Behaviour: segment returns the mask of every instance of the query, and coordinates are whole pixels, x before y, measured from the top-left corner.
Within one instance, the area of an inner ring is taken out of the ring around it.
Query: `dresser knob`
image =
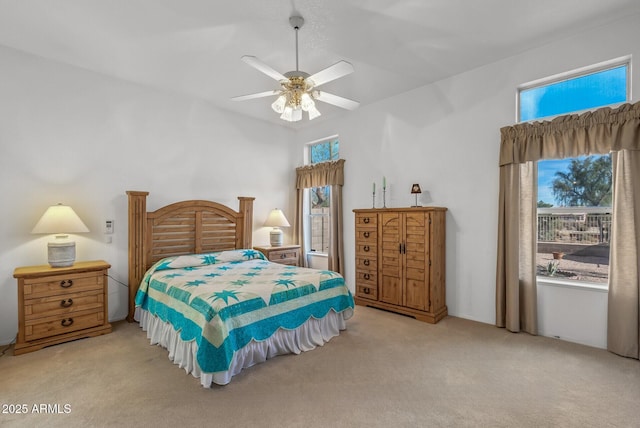
[[[370,221],[370,219],[368,218],[364,218],[363,221],[363,223],[368,224]]]
[[[71,280],[64,280],[60,282],[60,286],[63,288],[68,288],[72,286],[73,285],[73,281]]]
[[[366,287],[368,288],[364,288],[364,294],[368,294],[366,295],[370,294],[370,288]]]
[[[369,252],[370,251],[370,247],[367,245],[366,244],[363,248],[363,249],[365,252]]]
[[[369,259],[365,259],[363,262],[363,263],[365,266],[369,266],[370,265],[370,261]]]
[[[370,234],[370,232],[366,231],[368,232],[364,232],[363,236],[366,238],[369,238]]]
[[[65,308],[69,307],[73,304],[73,300],[70,298],[68,299],[62,300],[60,304],[61,307]]]
[[[365,273],[363,276],[365,280],[369,280],[370,279],[370,275],[369,273]]]
[[[61,320],[61,324],[63,327],[67,327],[72,325],[74,321],[73,318],[69,318]]]

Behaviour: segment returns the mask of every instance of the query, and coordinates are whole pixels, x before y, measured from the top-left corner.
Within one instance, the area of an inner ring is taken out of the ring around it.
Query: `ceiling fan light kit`
[[[239,101],[276,95],[276,99],[271,105],[272,109],[279,114],[281,119],[292,122],[300,121],[303,116],[302,111],[307,112],[310,121],[322,115],[316,106],[316,100],[350,110],[357,109],[359,102],[324,92],[320,92],[316,88],[321,85],[354,72],[353,66],[345,61],[340,61],[312,75],[299,70],[298,59],[298,30],[304,25],[304,19],[297,14],[288,19],[295,32],[296,50],[296,70],[282,74],[273,69],[254,56],[244,55],[241,60],[279,82],[281,89],[236,97],[231,100]]]

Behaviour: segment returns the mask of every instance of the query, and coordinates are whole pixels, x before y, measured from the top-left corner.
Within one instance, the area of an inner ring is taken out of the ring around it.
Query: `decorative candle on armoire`
[[[375,208],[375,187],[376,189],[375,180],[373,183],[372,190],[373,188],[372,195],[372,208]]]
[[[383,176],[383,208],[386,208],[386,176]]]

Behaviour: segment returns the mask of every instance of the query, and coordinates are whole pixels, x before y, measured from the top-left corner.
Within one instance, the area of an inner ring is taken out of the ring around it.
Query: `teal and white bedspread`
[[[195,343],[194,357],[202,373],[228,372],[232,367],[234,356],[240,350],[250,344],[266,341],[279,331],[299,331],[308,321],[321,320],[331,314],[345,320],[353,314],[354,302],[342,276],[332,271],[303,268],[278,264],[267,261],[259,251],[248,249],[167,258],[158,262],[146,272],[135,299],[136,306],[170,325],[181,342]]]

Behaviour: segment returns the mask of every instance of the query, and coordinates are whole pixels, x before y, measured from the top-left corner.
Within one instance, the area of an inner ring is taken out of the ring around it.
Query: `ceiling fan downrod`
[[[295,40],[296,62],[296,71],[299,71],[299,67],[298,46],[298,30],[302,27],[304,23],[304,19],[303,17],[298,15],[294,15],[289,18],[290,25],[294,28],[295,32]]]

